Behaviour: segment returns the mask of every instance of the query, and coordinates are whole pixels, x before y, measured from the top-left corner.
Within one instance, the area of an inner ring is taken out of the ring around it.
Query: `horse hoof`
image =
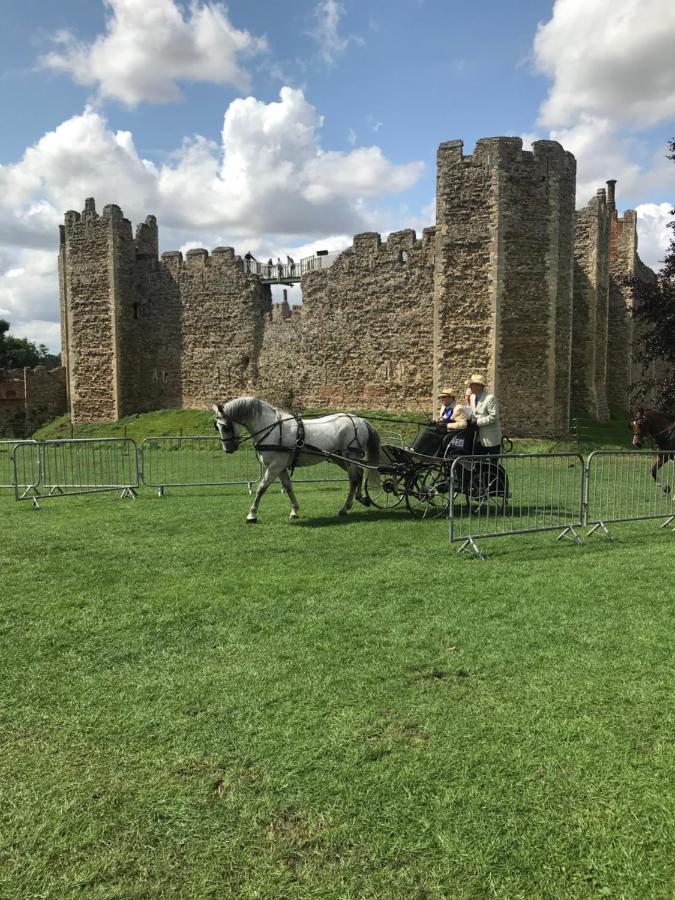
[[[245,521],[249,524],[256,524],[258,520],[257,521],[257,517],[255,517],[247,516]]]
[[[347,518],[347,511],[343,509],[342,508],[339,512],[338,510],[337,516],[338,520],[343,521]]]
[[[289,520],[291,521],[296,520],[300,517],[299,516],[297,512],[291,512],[289,515]]]

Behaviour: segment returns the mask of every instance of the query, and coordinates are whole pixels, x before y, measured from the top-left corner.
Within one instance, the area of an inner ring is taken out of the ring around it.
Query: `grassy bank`
[[[34,437],[41,440],[64,438],[112,437],[127,436],[139,442],[145,437],[165,435],[213,435],[213,414],[207,410],[187,410],[170,409],[129,416],[116,422],[102,423],[86,423],[73,426],[68,416],[62,416],[35,432]],[[627,428],[628,414],[621,411],[613,411],[609,422],[599,423],[580,416],[578,428],[582,451],[586,452],[600,448],[628,448],[630,435]],[[374,425],[381,431],[393,431],[401,433],[406,440],[414,438],[419,423],[425,421],[421,413],[396,413],[374,410],[356,411],[375,419]],[[527,438],[514,439],[514,452],[540,452],[574,450],[579,447],[576,432],[558,440]],[[326,414],[326,410],[310,410],[302,414],[308,416]]]

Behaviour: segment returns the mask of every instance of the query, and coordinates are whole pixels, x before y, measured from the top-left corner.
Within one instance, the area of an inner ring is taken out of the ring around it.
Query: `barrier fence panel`
[[[141,469],[143,485],[157,489],[160,497],[168,487],[247,485],[250,494],[261,476],[261,468],[256,453],[251,449],[243,449],[232,454],[224,453],[218,436],[169,436],[165,437],[148,437],[141,442]]]
[[[51,440],[39,443],[41,473],[40,498],[83,494],[119,490],[124,497],[134,497],[139,484],[138,452],[135,442],[128,438]],[[13,451],[17,473],[25,448],[21,444]],[[16,487],[16,499],[23,499]],[[37,500],[33,498],[34,506],[39,507]]]
[[[475,456],[457,458],[452,465],[447,489],[450,495],[449,542],[463,542],[457,552],[470,552],[483,559],[477,540],[500,536],[550,531],[559,531],[558,539],[566,537],[583,544],[576,531],[583,523],[584,489],[585,470],[582,455],[574,453],[506,454],[499,457]]]
[[[652,469],[656,461],[656,453],[652,451],[594,451],[588,456],[586,484],[586,513],[585,524],[592,526],[589,535],[601,530],[611,541],[612,535],[605,525],[612,522],[653,519],[664,519],[663,527],[675,519],[675,451],[662,452],[666,462],[656,473],[657,481],[652,477]]]
[[[0,488],[11,488],[21,496],[34,495],[37,491],[40,480],[40,466],[39,443],[31,440],[24,441],[16,440],[0,441]],[[14,453],[15,447],[27,445],[27,450],[16,457]]]

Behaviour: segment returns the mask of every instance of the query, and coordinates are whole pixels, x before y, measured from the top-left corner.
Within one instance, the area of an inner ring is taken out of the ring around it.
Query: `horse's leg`
[[[671,493],[671,488],[670,484],[661,481],[657,474],[658,470],[663,466],[666,460],[665,455],[657,454],[656,462],[652,469],[651,474],[656,483],[664,493],[669,494]]]
[[[291,505],[291,511],[288,518],[292,520],[298,518],[299,506],[293,490],[292,481],[287,469],[283,469],[279,474],[279,478],[286,493],[289,498]]]
[[[349,489],[347,497],[343,506],[338,513],[339,518],[344,516],[352,509],[353,500],[358,488],[362,475],[360,467],[352,465],[345,466],[349,480]]]
[[[246,518],[247,522],[252,523],[257,522],[257,513],[259,504],[262,497],[269,486],[279,474],[280,470],[271,463],[267,467],[256,491],[254,501]]]
[[[356,501],[367,507],[371,506],[371,502],[367,494],[363,494],[364,474],[363,470],[359,465],[358,470],[358,480],[355,497]]]

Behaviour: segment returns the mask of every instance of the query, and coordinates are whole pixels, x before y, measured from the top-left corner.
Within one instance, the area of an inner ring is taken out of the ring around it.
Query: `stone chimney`
[[[614,213],[616,211],[615,194],[616,179],[606,181],[607,187],[607,206],[610,213]]]

